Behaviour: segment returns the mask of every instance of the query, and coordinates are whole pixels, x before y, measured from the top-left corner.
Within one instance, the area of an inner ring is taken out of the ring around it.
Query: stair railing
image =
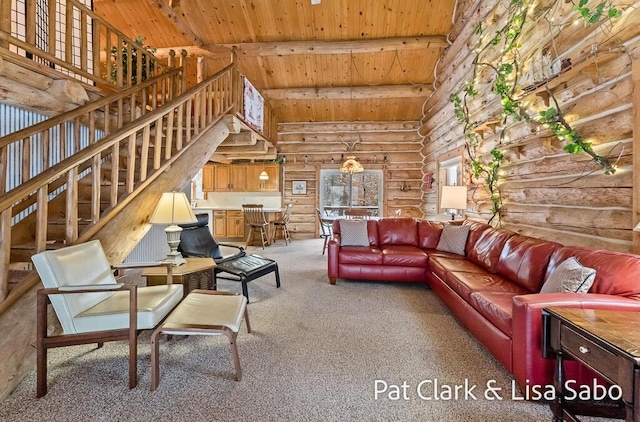
[[[38,13],[36,9],[38,2],[34,1],[20,2],[9,0],[0,0],[0,49],[5,49],[11,52],[16,60],[27,66],[49,67],[89,84],[103,88],[120,89],[131,87],[166,71],[166,66],[138,42],[126,36],[77,0],[49,1],[45,4],[48,10]],[[24,23],[13,22],[12,32],[12,16],[24,15]],[[22,6],[26,10],[16,10]]]
[[[0,235],[2,242],[0,249],[0,302],[5,301],[9,293],[8,268],[10,254],[12,218],[24,203],[35,203],[35,253],[45,250],[47,238],[48,208],[52,190],[62,185],[66,191],[64,211],[66,244],[87,240],[106,224],[104,216],[108,213],[117,213],[133,199],[137,193],[147,186],[184,153],[185,149],[234,107],[233,82],[237,72],[234,65],[230,65],[203,82],[177,97],[173,101],[148,112],[107,135],[0,196]],[[91,181],[91,206],[94,220],[79,237],[77,213],[79,181],[88,168],[87,178]],[[101,192],[101,167],[105,158],[110,158],[112,172],[106,181],[110,186],[110,207],[99,214]],[[10,296],[19,295],[33,286],[23,286],[12,289]],[[125,180],[119,180],[121,158],[126,164],[123,169]],[[151,142],[152,132],[155,136],[155,146]],[[152,168],[147,168],[147,162],[152,160]],[[6,161],[0,161],[0,167],[6,166]],[[159,144],[162,139],[162,148]]]

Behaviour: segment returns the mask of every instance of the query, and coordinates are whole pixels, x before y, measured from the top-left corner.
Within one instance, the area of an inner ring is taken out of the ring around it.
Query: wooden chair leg
[[[237,334],[225,328],[225,335],[229,338],[231,346],[232,355],[236,372],[236,380],[241,382],[242,376],[242,370],[236,342]]]
[[[251,328],[249,316],[248,309],[249,308],[245,306],[244,316],[247,329],[247,333],[251,333]]]
[[[160,330],[156,330],[152,335],[151,340],[151,385],[150,387],[151,391],[155,391],[157,389],[159,382],[159,342],[161,334]]]
[[[47,351],[45,343],[45,340],[47,336],[47,304],[48,298],[46,295],[38,293],[37,296],[37,341],[36,345],[37,349],[37,374],[36,397],[39,398],[47,394]]]

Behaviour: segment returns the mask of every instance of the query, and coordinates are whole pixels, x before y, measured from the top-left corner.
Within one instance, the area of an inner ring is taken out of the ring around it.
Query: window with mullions
[[[321,170],[320,177],[320,207],[324,209],[327,214],[335,216],[343,215],[345,210],[351,208],[360,208],[369,210],[374,215],[382,215],[383,187],[383,170],[365,170],[364,172],[351,175],[345,173],[341,173],[337,170]]]

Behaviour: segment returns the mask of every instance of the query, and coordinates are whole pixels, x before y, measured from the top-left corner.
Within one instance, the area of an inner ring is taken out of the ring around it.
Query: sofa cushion
[[[417,222],[411,218],[387,218],[378,221],[378,233],[379,245],[405,245],[418,246],[418,235]]]
[[[381,246],[382,254],[382,261],[383,265],[418,267],[427,267],[428,255],[424,251],[415,246],[403,245],[388,245],[386,246]]]
[[[372,265],[382,265],[382,252],[376,247],[367,247],[347,246],[340,248],[340,252],[338,256],[338,262],[341,264]]]
[[[508,239],[504,246],[497,265],[497,273],[519,284],[531,292],[537,292],[544,281],[545,272],[551,255],[560,245],[556,243],[516,234]]]
[[[486,272],[485,270],[461,256],[456,254],[452,254],[444,252],[439,252],[436,254],[429,254],[429,267],[434,273],[444,279],[446,273],[454,271],[467,272],[482,273]],[[446,254],[449,256],[444,256],[439,254]]]
[[[369,244],[372,246],[378,246],[378,229],[376,220],[364,220],[368,222],[367,223],[367,229],[369,240]],[[335,234],[341,235],[340,224],[344,219],[338,219],[333,222],[332,231]]]
[[[438,243],[436,247],[436,250],[454,253],[460,255],[465,255],[465,247],[470,227],[466,225],[457,226],[449,225],[444,226],[444,227]]]
[[[547,278],[560,263],[573,256],[583,265],[596,270],[595,280],[589,292],[592,293],[614,295],[640,300],[640,256],[627,253],[566,246],[557,249],[553,253],[547,268]]]
[[[489,227],[482,231],[472,245],[467,245],[467,258],[476,263],[492,273],[497,272],[497,265],[506,242],[515,233],[508,231]]]
[[[349,220],[345,219],[340,221],[340,242],[341,246],[369,246],[369,242],[367,226],[367,220]]]
[[[475,292],[485,291],[519,294],[525,294],[529,293],[524,288],[496,274],[491,274],[484,271],[482,273],[460,272],[449,272],[445,278],[445,282],[466,301],[470,303],[470,295]]]
[[[545,282],[539,293],[557,293],[561,292],[580,293],[587,293],[592,285],[596,275],[596,270],[583,266],[575,257],[571,257],[560,264],[556,267]]]
[[[443,228],[443,224],[438,222],[433,222],[424,220],[420,220],[418,223],[418,246],[423,249],[434,249],[437,247]]]
[[[506,335],[512,337],[512,318],[513,298],[516,294],[509,292],[473,292],[470,297],[470,304],[482,315]]]

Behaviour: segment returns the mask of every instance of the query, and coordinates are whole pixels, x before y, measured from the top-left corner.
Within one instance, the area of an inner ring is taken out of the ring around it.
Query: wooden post
[[[7,34],[11,34],[11,10],[12,0],[0,0],[0,31]],[[7,49],[9,45],[7,41],[0,40],[0,47]]]
[[[1,213],[0,214],[0,236],[3,240],[3,244],[0,250],[0,302],[4,301],[7,298],[9,289],[8,278],[10,257],[11,239],[11,220],[12,208],[10,207]]]
[[[180,94],[184,93],[187,89],[187,57],[188,53],[186,49],[182,49],[180,53],[180,67],[182,67],[182,71],[181,75],[182,77],[181,89]]]
[[[204,71],[205,73],[204,64],[204,58],[203,56],[199,56],[198,58],[197,56],[197,70],[196,68],[197,74],[197,83],[201,83],[204,79]]]
[[[633,209],[632,230],[640,221],[640,180],[638,180],[640,173],[640,58],[635,57],[632,63],[633,101],[633,178],[632,176],[633,184],[633,196],[632,200],[633,204]],[[633,253],[640,254],[640,232],[633,231]]]

